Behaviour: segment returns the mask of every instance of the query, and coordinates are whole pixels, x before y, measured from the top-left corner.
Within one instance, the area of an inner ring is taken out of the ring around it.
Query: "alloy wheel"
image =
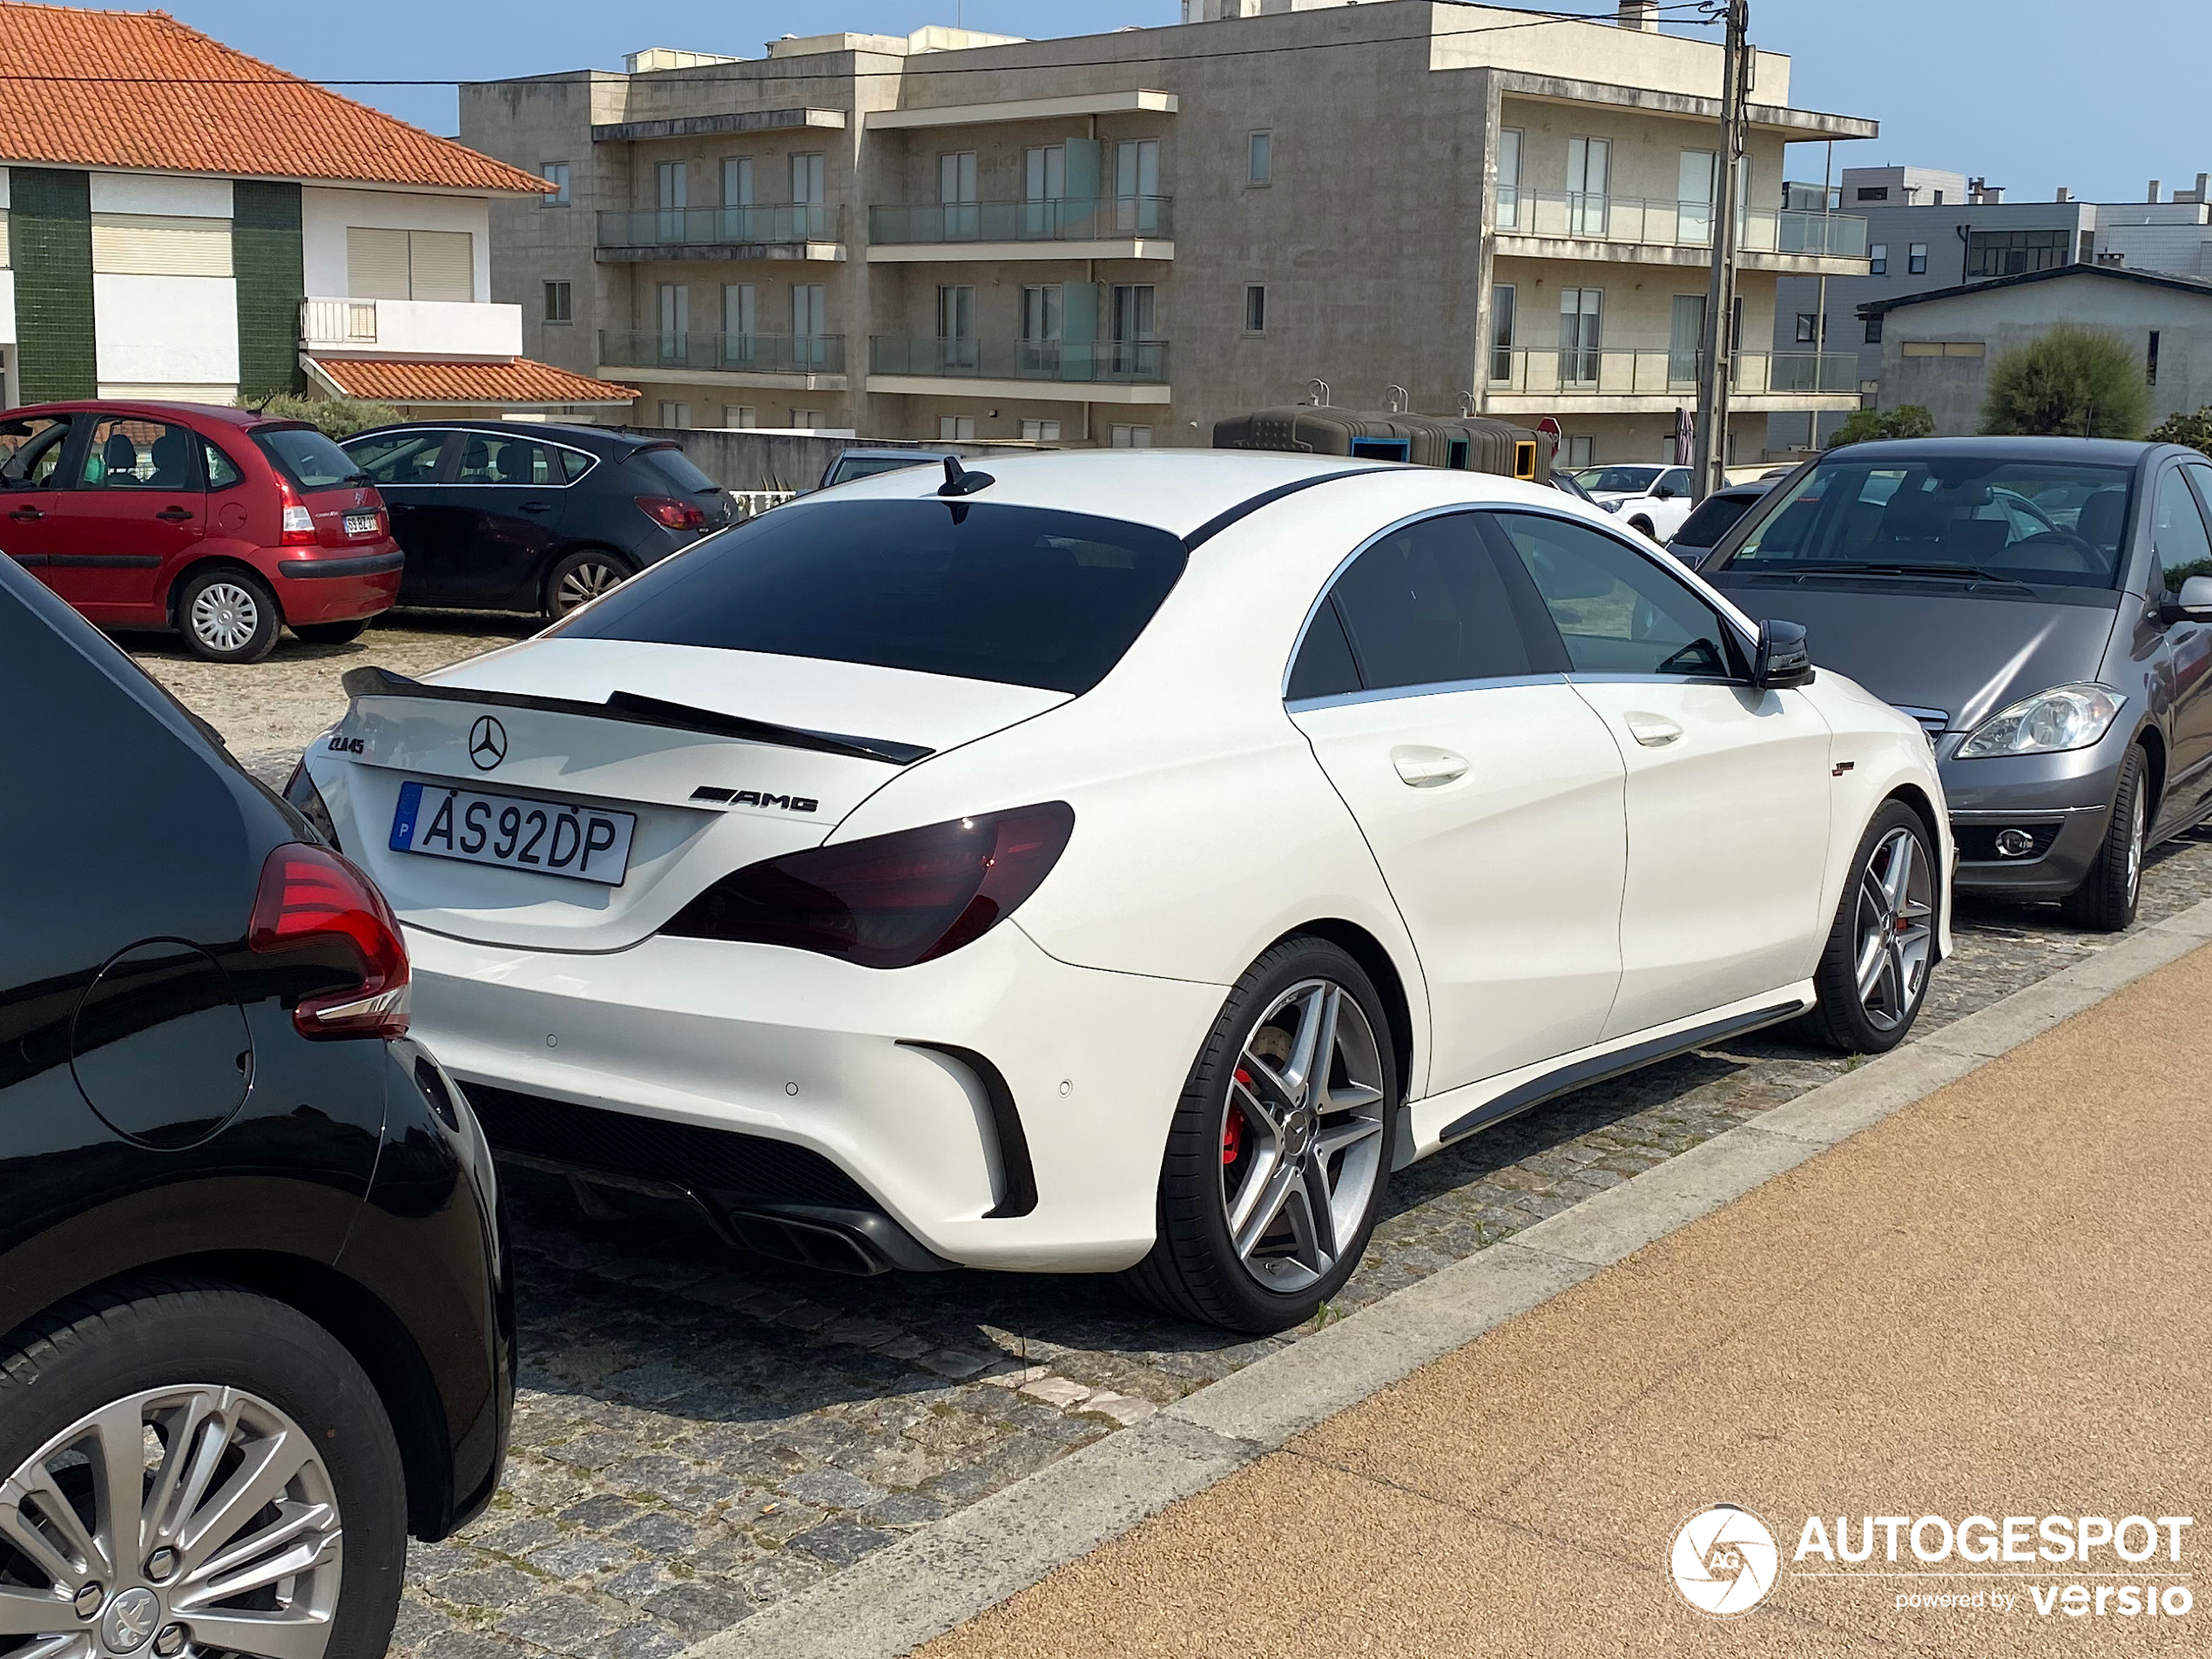
[[[261,623],[258,600],[252,591],[238,583],[218,581],[205,585],[192,598],[188,621],[194,636],[209,649],[225,652],[240,651],[253,639]]]
[[[563,614],[615,588],[624,579],[622,572],[604,561],[583,561],[563,573],[556,587],[555,607],[556,614]]]
[[[1383,1172],[1385,1106],[1381,1052],[1373,1028],[1356,998],[1332,980],[1316,979],[1298,982],[1274,1000],[1251,1028],[1240,1048],[1223,1111],[1220,1194],[1233,1248],[1247,1271],[1263,1285],[1278,1292],[1297,1292],[1328,1274],[1355,1236]]]
[[[320,1659],[330,1641],[341,1577],[340,1514],[333,1483],[307,1432],[267,1400],[219,1385],[186,1385],[138,1393],[82,1417],[18,1467],[0,1487],[0,1642],[21,1638],[9,1659],[199,1659],[223,1653],[266,1659]]]
[[[1911,830],[1899,826],[1883,838],[1868,860],[1858,883],[1856,966],[1858,996],[1868,1020],[1878,1031],[1890,1032],[1911,1017],[1925,986],[1933,948],[1933,901],[1930,865],[1919,841]]]

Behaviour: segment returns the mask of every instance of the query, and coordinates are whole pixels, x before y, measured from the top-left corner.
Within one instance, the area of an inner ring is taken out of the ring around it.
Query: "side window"
[[[1314,614],[1288,682],[1285,697],[1291,702],[1353,692],[1361,689],[1359,673],[1333,597],[1324,600]]]
[[[1482,544],[1474,515],[1458,514],[1417,522],[1392,533],[1368,549],[1337,581],[1330,597],[1365,690],[1399,688],[1528,674],[1536,671],[1503,580]]]
[[[226,489],[241,482],[243,475],[225,452],[212,443],[203,440],[201,447],[207,486],[211,491]]]
[[[456,482],[466,484],[541,485],[564,482],[565,477],[556,451],[540,442],[493,434],[465,434],[462,457]]]
[[[575,450],[563,449],[556,452],[563,471],[563,482],[572,483],[582,478],[593,464],[593,456]]]
[[[67,440],[71,424],[66,418],[32,417],[0,422],[0,484],[18,488],[51,488]]]
[[[1691,492],[1691,475],[1688,469],[1676,467],[1665,471],[1659,482],[1659,488],[1673,498],[1685,497]]]
[[[1530,577],[1557,628],[1574,670],[1578,672],[1718,677],[1731,672],[1725,631],[1717,614],[1694,591],[1634,550],[1598,530],[1561,519],[1531,514],[1500,513],[1494,519]]]
[[[82,464],[79,482],[82,488],[116,490],[197,490],[199,487],[195,455],[199,435],[184,427],[134,417],[104,416],[96,424]]]
[[[350,441],[344,446],[348,455],[380,486],[432,483],[435,479],[439,458],[446,435],[443,431],[408,430],[380,434]]]
[[[2179,469],[2168,469],[2160,480],[2155,507],[2154,542],[2168,591],[2177,592],[2185,580],[2193,576],[2212,575],[2212,537],[2209,539],[2205,522]],[[2212,482],[2212,469],[2195,468],[2200,484]]]

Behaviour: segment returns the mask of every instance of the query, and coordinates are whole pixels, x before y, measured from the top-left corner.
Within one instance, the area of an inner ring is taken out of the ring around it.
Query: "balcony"
[[[1131,196],[917,205],[878,205],[869,208],[869,262],[896,262],[1118,258],[1173,259],[1171,197]]]
[[[821,202],[781,205],[610,211],[598,213],[596,257],[604,263],[671,260],[838,260],[845,259],[845,208]]]
[[[454,360],[517,358],[523,352],[521,308],[519,305],[310,296],[300,300],[300,330],[302,349],[319,354]]]
[[[1541,246],[1562,240],[1600,242],[1663,253],[1663,263],[1703,264],[1711,248],[1716,210],[1708,203],[1503,187],[1498,191],[1494,229],[1501,236],[1499,253],[1539,256],[1560,251]],[[1867,256],[1867,220],[1858,216],[1791,209],[1748,208],[1739,217],[1739,253],[1750,269],[1817,273],[1830,261],[1863,261]],[[1865,274],[1864,269],[1831,269],[1829,274]]]
[[[1494,352],[1485,409],[1491,413],[1544,413],[1566,403],[1595,412],[1627,413],[1668,412],[1696,401],[1701,353],[1665,348],[1551,348]],[[1859,406],[1859,360],[1855,353],[1796,354],[1738,352],[1732,359],[1731,408],[1738,413],[1848,409]]]
[[[819,390],[842,390],[846,388],[845,338],[840,335],[728,334],[700,331],[601,331],[598,359],[603,370],[658,383],[718,384],[732,386],[792,387]]]
[[[1169,403],[1167,341],[1015,341],[923,337],[873,336],[867,388],[872,392],[1035,398],[1130,404]]]

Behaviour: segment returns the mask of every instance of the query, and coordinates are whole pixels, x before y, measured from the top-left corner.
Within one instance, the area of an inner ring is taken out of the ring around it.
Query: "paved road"
[[[557,1183],[511,1175],[522,1320],[522,1395],[508,1480],[493,1509],[462,1537],[415,1550],[395,1653],[437,1659],[552,1654],[653,1659],[711,1631],[1298,1337],[1245,1343],[1137,1312],[1109,1281],[958,1273],[857,1281],[803,1273],[726,1251],[705,1232],[679,1225],[585,1221]],[[1355,1309],[1827,1081],[1851,1063],[1768,1036],[1685,1056],[1560,1101],[1399,1175],[1370,1253],[1332,1314]],[[167,643],[136,640],[143,660],[265,777],[280,782],[304,742],[344,711],[337,674],[366,662],[415,671],[518,637],[528,627],[408,613],[345,648],[285,645],[264,664],[224,669],[185,659]],[[1982,905],[1961,913],[1959,954],[1941,968],[1920,1028],[1928,1030],[2095,953],[2106,941],[2067,928],[2052,910]],[[2145,921],[2212,895],[2212,837],[2162,849],[2145,875]]]

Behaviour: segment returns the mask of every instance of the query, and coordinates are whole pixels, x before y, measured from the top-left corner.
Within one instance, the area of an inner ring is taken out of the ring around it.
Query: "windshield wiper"
[[[1834,574],[1931,577],[2025,588],[2032,584],[1974,566],[1930,563],[1846,563],[1839,562],[1791,572],[1798,577]]]

